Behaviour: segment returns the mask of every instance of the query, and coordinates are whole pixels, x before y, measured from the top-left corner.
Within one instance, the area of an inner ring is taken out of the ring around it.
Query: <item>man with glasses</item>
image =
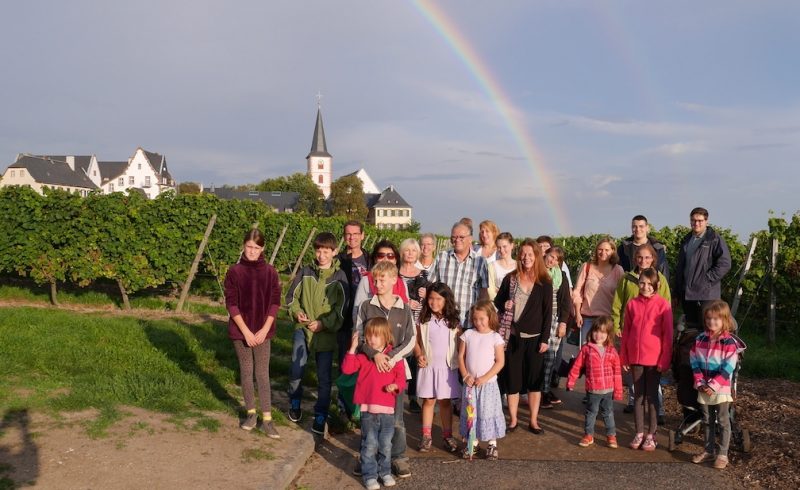
[[[448,285],[454,293],[456,303],[459,309],[461,321],[464,328],[471,328],[469,313],[471,306],[480,299],[488,299],[488,273],[485,259],[471,248],[472,237],[470,228],[461,221],[452,226],[450,237],[452,248],[448,250],[440,252],[435,265],[429,278],[430,282],[440,281]]]
[[[673,293],[674,302],[681,300],[687,326],[702,330],[702,309],[705,304],[721,297],[721,283],[723,278],[731,268],[731,256],[727,245],[721,235],[708,226],[708,211],[700,206],[690,212],[690,223],[692,231],[682,240],[675,275],[675,287]]]
[[[371,268],[371,262],[369,254],[361,247],[364,239],[363,224],[358,221],[352,220],[345,223],[343,230],[345,247],[338,255],[340,267],[347,277],[349,288],[348,302],[345,306],[345,312],[352,312],[354,308],[354,299],[361,279]],[[339,362],[341,362],[350,345],[353,325],[352,315],[346,314],[341,329],[337,333]]]

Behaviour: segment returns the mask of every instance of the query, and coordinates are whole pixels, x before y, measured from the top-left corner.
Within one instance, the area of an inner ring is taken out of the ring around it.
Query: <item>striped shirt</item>
[[[459,261],[452,249],[440,252],[436,261],[436,265],[431,274],[430,278],[431,282],[439,281],[448,285],[454,293],[456,304],[459,310],[461,322],[465,329],[472,327],[468,314],[471,307],[477,300],[481,289],[488,289],[488,273],[486,261],[481,255],[470,249],[469,253],[463,261]]]

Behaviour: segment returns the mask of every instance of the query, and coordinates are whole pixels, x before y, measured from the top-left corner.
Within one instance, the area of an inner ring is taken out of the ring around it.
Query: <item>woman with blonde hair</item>
[[[572,295],[573,306],[577,325],[581,328],[581,339],[585,342],[594,318],[601,315],[612,315],[612,304],[617,287],[625,272],[618,264],[615,241],[610,237],[603,237],[598,242],[595,247],[592,259],[582,265]]]

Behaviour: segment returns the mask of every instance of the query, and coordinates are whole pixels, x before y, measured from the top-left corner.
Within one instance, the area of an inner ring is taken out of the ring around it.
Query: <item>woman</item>
[[[531,415],[529,430],[535,434],[541,434],[545,431],[539,426],[538,417],[542,389],[545,382],[543,366],[544,353],[547,351],[552,317],[552,286],[551,279],[543,260],[540,249],[534,240],[526,239],[519,247],[516,270],[505,277],[494,301],[499,313],[506,321],[510,318],[511,329],[506,352],[507,366],[507,382],[508,404],[510,419],[508,430],[513,432],[519,423],[517,417],[520,394],[524,389],[528,394],[528,403]]]
[[[475,250],[476,252],[484,257],[487,263],[494,262],[497,258],[497,249],[495,241],[499,233],[499,228],[492,220],[484,220],[479,225],[479,245]]]
[[[411,309],[415,326],[417,325],[421,309],[422,301],[420,290],[424,291],[427,284],[427,272],[418,268],[416,264],[420,255],[420,245],[415,239],[409,238],[401,242],[400,249],[401,264],[399,270],[399,275],[407,287],[409,299],[408,303]],[[416,396],[417,362],[415,355],[407,358],[412,378],[408,380],[409,412],[414,413],[420,413],[421,409],[417,401]]]
[[[429,277],[436,263],[435,250],[435,245],[436,239],[434,234],[430,233],[425,233],[420,236],[420,255],[416,265],[416,267],[426,272],[428,277]]]
[[[498,235],[495,241],[497,252],[497,259],[487,264],[489,280],[488,295],[492,301],[495,297],[500,285],[507,274],[516,269],[516,262],[512,257],[514,246],[513,236],[507,232],[503,232]]]
[[[581,329],[581,339],[585,342],[593,320],[596,316],[605,315],[611,315],[611,306],[617,286],[624,273],[622,267],[617,264],[618,260],[615,244],[612,238],[604,237],[596,245],[592,260],[582,265],[572,296],[576,322]]]
[[[248,432],[257,426],[258,418],[256,410],[253,379],[255,375],[262,414],[262,429],[269,438],[280,438],[271,418],[271,392],[269,374],[269,365],[271,349],[271,338],[276,334],[275,321],[280,304],[281,286],[276,270],[266,262],[263,254],[265,239],[259,230],[253,228],[244,236],[242,253],[238,262],[229,269],[224,282],[226,307],[230,315],[228,326],[228,334],[233,343],[239,363],[242,389],[246,412],[246,416],[240,427]]]
[[[562,268],[565,254],[563,249],[558,246],[551,246],[545,254],[544,261],[551,278],[553,287],[552,308],[552,320],[547,352],[545,354],[544,366],[545,380],[551,380],[553,372],[560,363],[561,358],[557,355],[563,338],[566,334],[567,327],[566,323],[572,307],[571,296],[567,275]],[[560,399],[552,392],[550,383],[545,382],[543,386],[541,408],[552,408],[556,404],[562,403]]]

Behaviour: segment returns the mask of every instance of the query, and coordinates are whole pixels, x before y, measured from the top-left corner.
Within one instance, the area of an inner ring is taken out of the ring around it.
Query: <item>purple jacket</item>
[[[237,315],[241,315],[245,323],[254,334],[260,330],[269,316],[276,318],[280,304],[281,288],[277,271],[267,263],[262,255],[257,261],[249,261],[243,257],[228,270],[224,284],[226,307],[230,315],[228,326],[229,337],[233,340],[244,340],[244,337],[232,318]],[[272,338],[276,332],[276,324],[274,323],[267,338]]]

